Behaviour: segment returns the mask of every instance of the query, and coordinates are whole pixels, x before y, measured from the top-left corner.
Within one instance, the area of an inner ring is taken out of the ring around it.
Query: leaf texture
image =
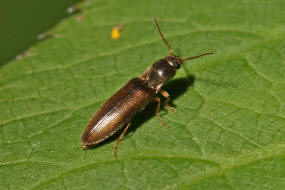
[[[232,190],[255,189],[285,189],[285,17],[284,10],[285,2],[280,0],[224,1],[186,1],[165,1],[99,0],[95,1],[87,0],[81,6],[82,12],[64,20],[52,30],[52,37],[31,48],[27,57],[9,63],[0,70],[0,189],[196,189],[228,189]],[[116,136],[94,149],[82,152],[80,139],[87,122],[102,103],[133,77],[137,76],[156,60],[170,53],[159,37],[151,18],[154,14],[158,21],[165,36],[178,54],[184,57],[214,51],[215,55],[187,62],[178,72],[175,78],[164,86],[172,98],[171,105],[175,107],[178,113],[169,112],[165,109],[161,110],[162,117],[170,127],[164,127],[154,115],[155,104],[151,104],[142,112],[137,115],[128,134],[120,143],[117,159],[112,153]],[[111,38],[110,33],[117,24],[122,24],[121,37],[115,40]]]

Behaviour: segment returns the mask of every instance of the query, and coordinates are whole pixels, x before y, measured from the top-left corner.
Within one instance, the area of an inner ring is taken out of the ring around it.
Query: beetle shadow
[[[195,76],[193,75],[189,75],[188,77],[184,78],[180,78],[169,81],[162,89],[168,92],[170,96],[170,101],[167,103],[172,107],[177,107],[173,104],[173,100],[174,100],[185,93],[189,87],[193,85],[195,80]],[[154,117],[156,117],[155,112],[156,106],[157,108],[157,103],[155,102],[151,102],[146,108],[146,109],[136,115],[133,120],[133,126],[130,128],[129,133],[131,132],[135,132],[138,128],[140,126],[147,121]],[[161,106],[160,110],[164,109],[168,112],[167,108],[166,110],[165,108],[164,103],[165,98],[159,95],[158,95],[161,99]]]
[[[169,81],[163,88],[166,91],[170,94],[170,101],[168,102],[170,106],[174,107],[176,106],[172,104],[172,101],[180,96],[185,93],[188,88],[193,85],[195,80],[195,76],[193,75],[189,75],[188,77],[184,78],[180,78]],[[132,119],[132,123],[122,140],[123,140],[131,136],[141,125],[155,116],[156,118],[155,111],[157,104],[156,102],[150,102],[150,104],[142,111],[136,114],[134,118]],[[104,141],[100,143],[95,145],[91,145],[88,149],[92,149],[95,148],[111,143],[117,139],[122,133],[125,127],[121,127],[123,128],[121,129],[112,136]],[[161,109],[164,109],[164,105],[163,103],[165,98],[162,97],[161,100],[162,100]]]

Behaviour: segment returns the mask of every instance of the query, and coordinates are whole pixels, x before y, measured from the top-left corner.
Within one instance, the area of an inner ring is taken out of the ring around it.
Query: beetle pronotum
[[[155,17],[153,17],[154,23],[159,33],[161,38],[169,49],[170,54],[164,58],[158,60],[153,64],[147,68],[145,72],[138,77],[132,79],[104,103],[90,120],[83,133],[82,138],[82,148],[84,149],[97,144],[103,141],[125,126],[126,126],[121,134],[116,141],[114,152],[115,156],[120,141],[131,125],[131,121],[135,114],[143,109],[152,101],[156,101],[157,105],[155,113],[160,121],[165,125],[167,124],[160,117],[159,113],[161,101],[157,94],[160,94],[166,98],[165,103],[166,107],[171,111],[175,110],[168,105],[170,97],[166,91],[162,90],[162,86],[175,75],[177,70],[180,68],[181,64],[188,60],[198,58],[202,56],[213,54],[212,52],[202,54],[195,56],[184,58],[175,55],[173,50],[163,35]]]

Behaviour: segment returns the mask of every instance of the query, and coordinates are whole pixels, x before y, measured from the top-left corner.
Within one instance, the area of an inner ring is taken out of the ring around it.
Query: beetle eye
[[[181,58],[179,56],[171,55],[172,56],[168,56],[165,58],[169,64],[170,65],[176,69],[176,70],[180,68],[181,62]]]
[[[177,69],[179,69],[181,64],[179,64],[179,63],[175,61],[173,64],[173,68],[174,67]]]
[[[181,64],[176,60],[172,60],[174,61],[169,61],[169,64],[175,68],[175,69],[179,69]]]

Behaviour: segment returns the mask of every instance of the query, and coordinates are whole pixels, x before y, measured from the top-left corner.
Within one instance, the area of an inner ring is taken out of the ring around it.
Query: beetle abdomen
[[[152,99],[155,91],[146,85],[148,84],[139,78],[135,78],[131,80],[115,94],[103,104],[100,108],[95,114],[88,124],[84,132],[82,137],[83,147],[85,147],[96,144],[104,140],[112,135],[122,127],[130,121],[137,112],[142,110]]]

